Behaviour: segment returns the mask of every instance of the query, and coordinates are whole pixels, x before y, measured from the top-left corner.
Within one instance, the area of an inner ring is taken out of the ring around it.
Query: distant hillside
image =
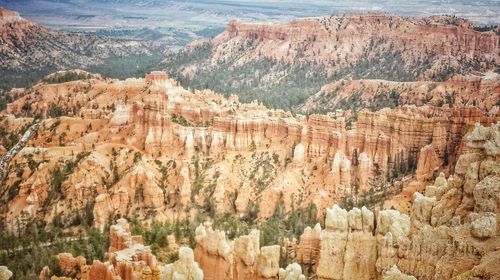
[[[187,86],[197,88],[210,88],[226,94],[235,93],[245,102],[258,99],[272,107],[291,108],[302,103],[312,94],[318,92],[323,85],[342,78],[365,79],[381,79],[397,81],[433,80],[442,81],[457,73],[464,74],[495,70],[500,60],[498,53],[499,36],[493,31],[478,32],[468,20],[447,16],[436,16],[424,18],[409,18],[380,14],[362,14],[340,15],[296,20],[283,24],[260,24],[231,21],[224,32],[213,39],[192,43],[179,53],[169,56],[163,63],[163,67]]]
[[[358,111],[365,108],[375,111],[385,108],[393,108],[405,105],[414,105],[418,106],[427,105],[456,108],[471,106],[479,107],[485,112],[496,113],[500,106],[500,75],[491,72],[482,77],[474,76],[456,76],[444,82],[421,81],[413,82],[396,82],[381,80],[341,80],[325,85],[321,90],[310,97],[300,108],[305,111],[311,113],[327,112],[337,110],[347,110]]]
[[[157,63],[160,57],[164,55],[165,49],[161,44],[146,41],[116,40],[87,33],[65,32],[56,31],[45,28],[23,18],[18,13],[0,8],[0,88],[8,88],[14,86],[24,86],[37,80],[49,73],[62,69],[75,68],[87,68],[108,75],[120,77],[135,75],[142,76],[148,67]]]

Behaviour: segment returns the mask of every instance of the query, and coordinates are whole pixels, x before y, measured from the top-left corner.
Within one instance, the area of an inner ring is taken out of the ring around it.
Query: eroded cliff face
[[[342,279],[496,279],[500,273],[497,263],[500,259],[498,252],[499,238],[498,217],[500,206],[499,188],[500,124],[495,124],[488,127],[477,125],[467,137],[467,151],[460,156],[455,167],[455,173],[446,178],[441,174],[435,181],[433,185],[427,186],[423,194],[416,192],[413,196],[413,210],[411,215],[403,214],[395,210],[378,210],[373,212],[364,207],[346,210],[336,205],[326,210],[324,230],[318,224],[313,231],[310,227],[304,231],[297,247],[296,264],[292,264],[285,270],[279,270],[280,279],[296,266],[299,272],[302,267],[312,267],[311,274],[322,280]],[[260,259],[257,242],[251,246],[245,246],[245,251],[237,248],[242,244],[248,244],[247,240],[259,239],[253,233],[239,238],[232,243],[227,241],[224,232],[212,230],[210,224],[197,228],[197,244],[195,249],[198,261],[208,279],[244,279],[232,276],[233,271],[242,271],[255,263],[255,259]],[[241,252],[245,252],[244,262],[235,261]],[[271,268],[264,269],[276,277],[271,260]],[[247,279],[256,279],[246,274]],[[245,268],[236,267],[245,264]],[[261,247],[260,254],[265,252]]]
[[[110,231],[110,244],[107,256],[107,260],[104,263],[96,260],[91,264],[86,264],[85,258],[80,256],[75,258],[70,254],[66,253],[62,253],[57,256],[61,275],[53,275],[50,279],[74,279],[65,277],[67,276],[85,280],[110,280],[114,279],[129,280],[173,280],[182,279],[203,280],[203,272],[198,268],[198,264],[194,261],[194,257],[192,249],[185,247],[177,248],[179,254],[179,258],[176,262],[166,265],[159,264],[148,246],[144,246],[142,240],[142,236],[133,236],[130,232],[130,227],[126,219],[119,219],[116,224],[111,226]],[[51,273],[47,266],[40,273],[40,280],[49,279]]]
[[[409,216],[394,210],[382,210],[375,213],[365,208],[347,211],[336,205],[326,211],[325,228],[320,234],[320,242],[311,248],[311,235],[310,230],[303,233],[298,250],[320,251],[319,262],[315,272],[319,279],[415,279],[401,273],[412,275],[419,279],[494,279],[499,273],[497,266],[491,265],[493,260],[500,257],[496,250],[499,241],[498,234],[497,219],[500,203],[496,190],[500,187],[498,175],[500,148],[500,126],[497,124],[487,128],[477,125],[467,138],[468,151],[460,156],[456,165],[454,174],[446,178],[442,175],[436,179],[435,183],[425,189],[425,195],[416,192],[413,197],[413,213]]]
[[[234,240],[227,240],[224,232],[213,230],[209,221],[196,229],[196,247],[195,251],[188,247],[177,247],[178,259],[168,264],[161,264],[156,261],[156,257],[152,255],[149,247],[142,244],[142,236],[131,236],[129,223],[124,219],[118,219],[116,223],[110,227],[110,243],[106,262],[95,261],[91,264],[86,264],[86,260],[83,256],[74,257],[68,253],[61,253],[57,256],[59,268],[59,275],[53,275],[47,266],[40,273],[39,280],[55,279],[110,280],[114,279],[131,280],[168,280],[189,279],[193,280],[214,279],[256,279],[260,280],[271,279],[306,280],[302,273],[302,268],[296,263],[289,264],[285,269],[279,267],[280,245],[260,247],[258,230],[254,230],[248,235],[241,236]],[[9,278],[9,271],[4,267],[0,267],[0,276]]]
[[[41,28],[37,24],[26,20],[21,17],[19,13],[2,8],[0,8],[0,35],[3,43],[10,45],[19,44],[24,47],[30,41],[26,41],[26,30]]]
[[[403,187],[413,180],[417,188],[409,192],[408,198],[441,170],[448,172],[456,161],[457,155],[469,149],[462,138],[478,122],[488,125],[498,121],[498,117],[473,107],[450,109],[408,106],[375,112],[359,111],[356,123],[346,124],[344,114],[328,115],[295,116],[280,110],[270,110],[257,103],[243,104],[234,96],[227,99],[210,91],[187,91],[164,73],[153,73],[145,79],[113,80],[91,79],[58,84],[40,84],[28,89],[15,89],[12,93],[18,99],[7,106],[1,127],[14,132],[13,126],[36,114],[47,117],[40,124],[37,135],[13,159],[17,172],[11,164],[3,192],[4,206],[1,211],[12,231],[24,223],[20,217],[29,217],[67,226],[82,218],[92,222],[101,229],[113,216],[136,217],[150,221],[182,218],[188,213],[192,218],[197,210],[193,205],[200,205],[216,214],[233,213],[242,216],[258,202],[259,219],[273,214],[277,204],[284,203],[286,211],[315,204],[321,215],[323,209],[347,196],[361,201],[365,193],[384,193],[388,198],[399,190],[387,182],[403,181]],[[394,207],[407,213],[411,212],[406,204]],[[413,179],[407,176],[416,173]]]
[[[161,279],[164,280],[188,279],[197,280],[204,280],[204,274],[202,270],[198,266],[194,259],[194,254],[192,249],[187,247],[181,247],[179,250],[179,260],[173,263],[165,265],[161,270]]]
[[[234,20],[229,23],[225,31],[211,40],[197,41],[187,46],[180,54],[169,57],[164,62],[165,68],[190,85],[213,88],[228,93],[235,91],[249,100],[257,95],[271,104],[283,108],[290,108],[272,99],[267,99],[260,92],[279,98],[293,92],[294,97],[306,98],[318,91],[320,87],[332,81],[349,77],[356,79],[384,79],[394,81],[433,80],[444,80],[456,74],[472,74],[494,70],[499,61],[498,51],[499,45],[499,36],[494,32],[478,32],[474,30],[472,23],[464,19],[447,16],[436,16],[420,18],[411,18],[375,13],[361,13],[292,20],[286,23],[247,23]],[[259,91],[248,90],[248,85],[258,85]],[[221,75],[212,75],[212,73],[222,73],[233,78],[227,80]],[[287,84],[292,84],[304,92],[296,92]],[[301,105],[291,101],[287,101],[288,105]],[[231,72],[223,69],[230,69],[237,74],[233,77]],[[209,78],[221,77],[213,82]]]

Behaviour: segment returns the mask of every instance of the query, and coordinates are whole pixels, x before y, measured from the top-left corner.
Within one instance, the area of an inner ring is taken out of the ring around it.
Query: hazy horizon
[[[286,0],[257,1],[239,0],[198,0],[194,1],[168,0],[93,0],[89,1],[73,0],[0,0],[0,6],[20,12],[22,16],[48,27],[61,30],[93,31],[112,30],[132,30],[143,29],[154,30],[161,34],[173,37],[185,37],[182,42],[203,37],[211,36],[220,32],[231,19],[238,19],[246,21],[266,21],[273,22],[286,21],[296,18],[327,15],[333,13],[366,12],[370,11],[381,12],[404,16],[424,16],[450,14],[469,19],[478,25],[495,25],[500,23],[500,2],[495,0],[481,0],[472,3],[468,1],[399,1],[393,0],[381,1],[365,0],[353,2],[349,1],[339,1],[317,0],[302,3]]]

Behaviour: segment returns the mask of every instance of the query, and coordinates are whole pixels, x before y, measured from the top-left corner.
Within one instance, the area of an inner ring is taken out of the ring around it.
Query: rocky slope
[[[4,266],[0,266],[0,279],[5,280],[7,280],[11,278],[12,277],[12,273],[8,268]]]
[[[33,82],[45,75],[58,70],[72,68],[83,68],[104,63],[106,59],[139,55],[146,57],[163,53],[165,49],[157,43],[142,41],[113,40],[108,38],[85,33],[65,32],[51,30],[22,18],[18,13],[0,8],[0,73],[2,73],[0,80],[3,88],[13,85],[25,85],[29,82]]]
[[[127,222],[123,219],[111,228],[110,261],[97,271],[100,262],[95,262],[90,266],[65,254],[59,255],[60,268],[80,267],[72,271],[82,271],[81,279],[86,279],[88,273],[97,272],[91,279],[112,279],[107,277],[122,272],[121,279],[281,279],[293,280],[306,279],[302,272],[303,267],[309,267],[308,275],[319,280],[344,279],[382,279],[386,280],[437,279],[498,279],[500,271],[496,264],[500,259],[498,248],[500,244],[498,221],[500,206],[499,187],[500,127],[497,123],[485,128],[478,123],[466,137],[466,149],[460,156],[454,168],[455,172],[446,179],[443,174],[435,180],[434,184],[426,187],[423,194],[416,192],[413,196],[413,210],[410,216],[394,210],[378,210],[373,212],[364,207],[347,210],[336,205],[326,210],[323,230],[318,223],[312,233],[310,228],[303,233],[299,244],[295,244],[298,251],[309,251],[311,258],[302,258],[299,254],[291,257],[286,269],[280,268],[280,255],[290,256],[289,247],[271,246],[260,247],[258,230],[229,241],[224,231],[213,230],[209,221],[196,228],[196,247],[194,252],[188,247],[179,248],[179,260],[164,266],[155,263],[154,259],[136,237],[130,235]],[[136,257],[124,258],[125,254],[135,254]]]
[[[23,225],[19,215],[38,219],[47,224],[71,225],[86,216],[102,229],[113,216],[135,217],[144,220],[176,220],[202,212],[212,215],[231,213],[243,217],[257,211],[255,218],[259,220],[272,215],[278,206],[283,205],[286,211],[314,206],[321,211],[333,203],[349,200],[358,205],[377,205],[409,187],[391,206],[405,212],[411,212],[409,206],[411,195],[440,171],[451,172],[459,154],[467,150],[462,137],[478,122],[488,125],[498,121],[498,116],[484,114],[479,108],[467,107],[455,109],[407,106],[392,110],[387,109],[377,112],[361,111],[356,122],[347,127],[344,115],[327,115],[295,116],[279,110],[270,110],[257,103],[243,104],[234,95],[228,99],[209,91],[193,93],[184,89],[164,73],[155,72],[142,79],[131,79],[124,81],[95,78],[58,84],[39,84],[29,89],[14,89],[11,94],[17,99],[7,107],[0,123],[7,136],[18,133],[17,128],[32,121],[33,116],[44,117],[38,132],[10,163],[2,194],[2,217],[12,231]]]
[[[318,92],[321,86],[340,78],[367,79],[383,79],[395,81],[428,80],[444,80],[454,74],[466,74],[495,70],[499,62],[498,51],[499,36],[493,32],[476,32],[469,21],[455,17],[437,16],[422,18],[408,18],[389,15],[368,13],[364,14],[335,15],[317,18],[302,19],[280,24],[230,22],[224,32],[213,39],[192,43],[181,52],[164,60],[164,67],[184,84],[197,88],[210,88],[223,93],[238,93],[245,103],[257,98],[275,107],[288,108],[300,104],[311,94]],[[285,102],[282,97],[286,94],[289,101]]]
[[[416,82],[394,82],[382,80],[340,80],[326,85],[317,93],[313,95],[302,105],[301,109],[308,112],[315,111],[358,110],[362,108],[368,108],[374,111],[386,107],[392,108],[405,105],[412,105],[421,106],[426,104],[438,107],[452,107],[475,106],[490,114],[498,114],[500,95],[500,78],[498,74],[490,72],[483,76],[455,76],[443,82],[420,81]]]

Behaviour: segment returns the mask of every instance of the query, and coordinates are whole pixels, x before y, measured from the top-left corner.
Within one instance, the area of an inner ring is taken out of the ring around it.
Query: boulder
[[[13,273],[5,266],[0,266],[0,280],[8,280],[12,277]]]

